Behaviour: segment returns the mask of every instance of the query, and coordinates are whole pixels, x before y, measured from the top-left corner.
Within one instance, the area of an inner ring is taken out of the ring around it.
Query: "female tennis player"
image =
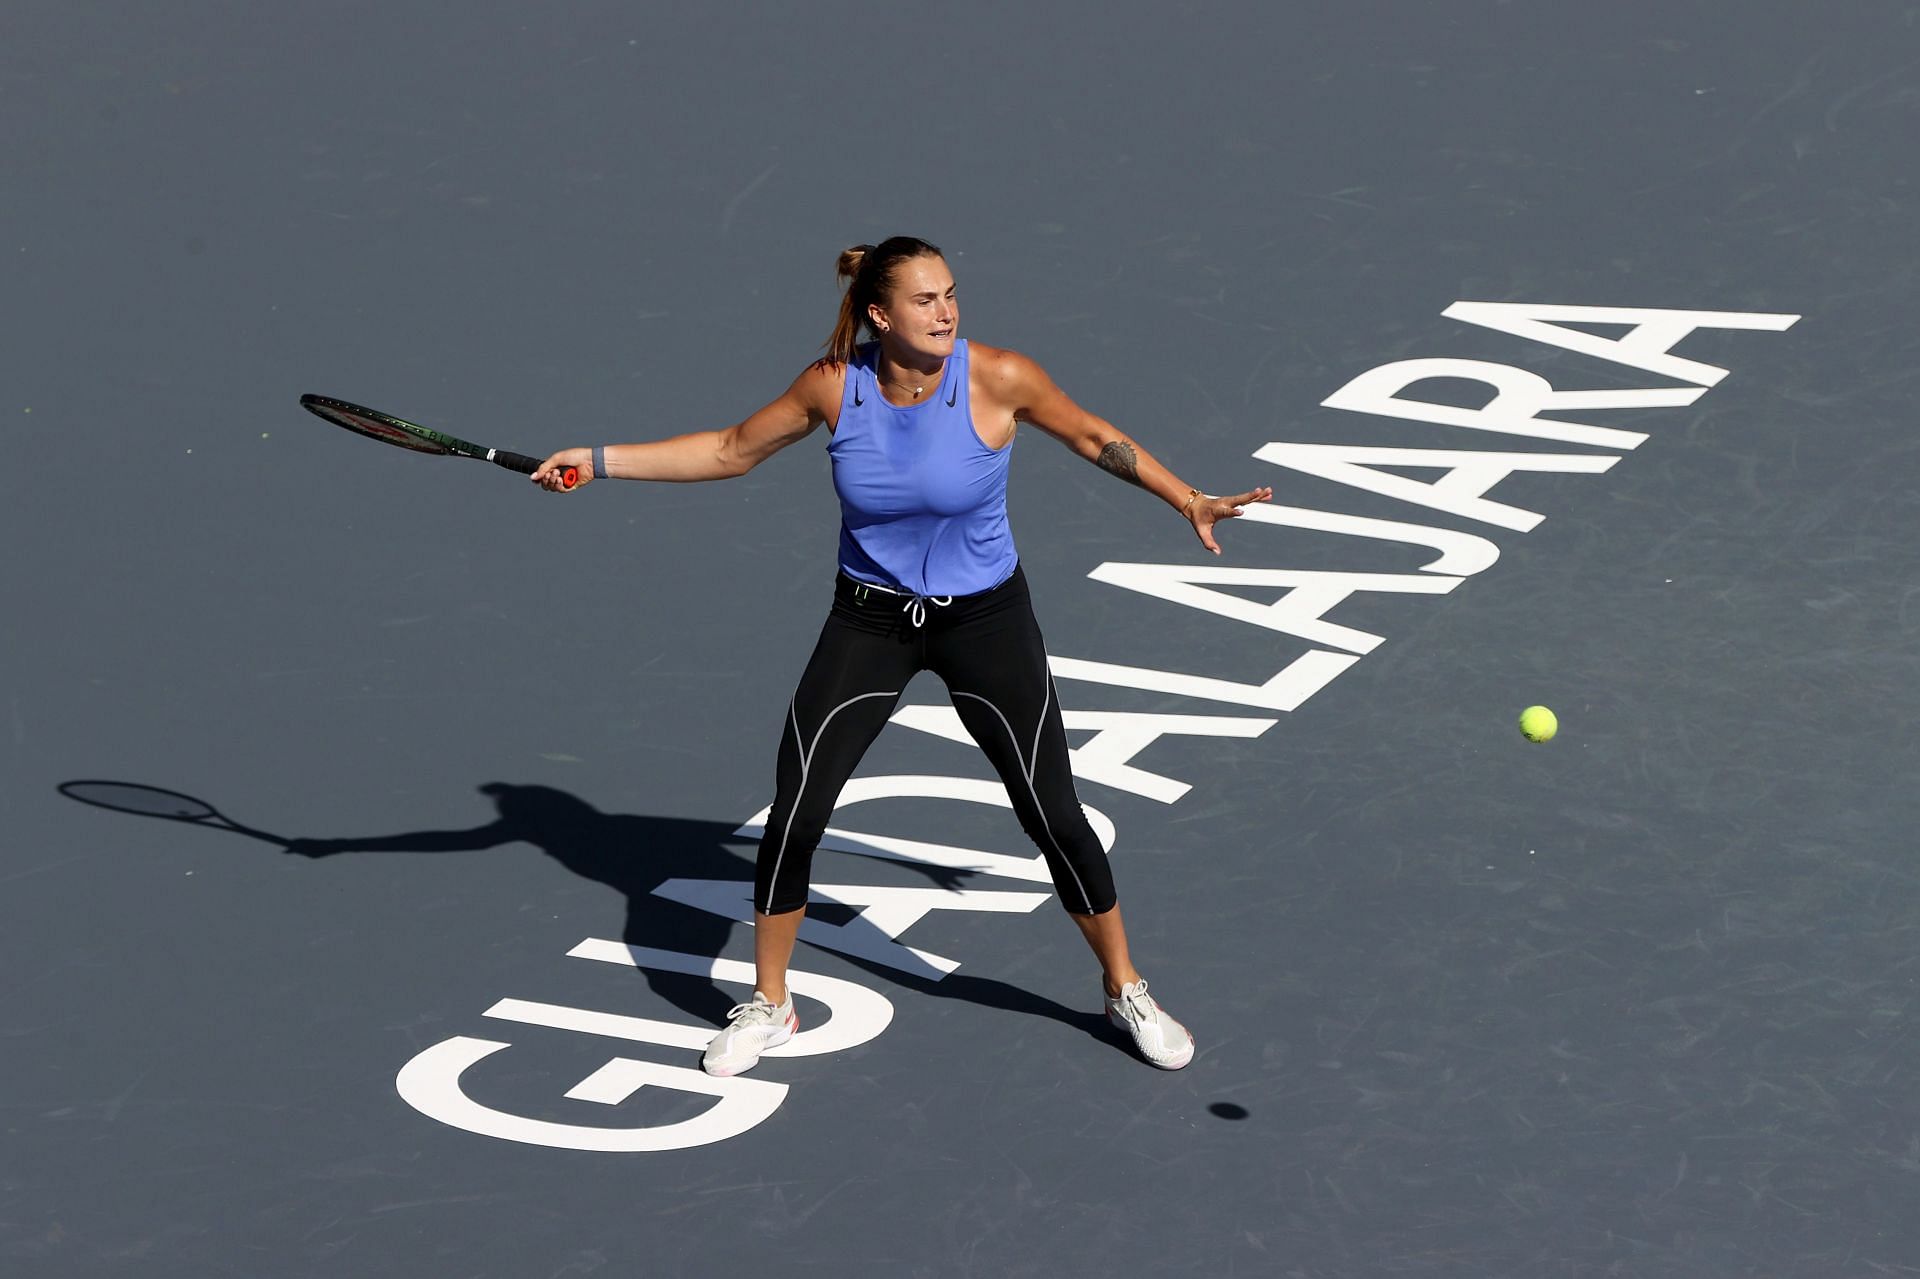
[[[1095,465],[1165,501],[1216,555],[1215,524],[1272,495],[1268,487],[1220,498],[1184,484],[1129,436],[1068,398],[1035,362],[1018,353],[960,339],[955,283],[940,249],[917,238],[897,237],[842,252],[837,269],[847,286],[827,351],[776,399],[734,426],[652,442],[566,449],[549,457],[531,478],[550,492],[578,491],[601,478],[686,482],[739,477],[823,424],[842,513],[834,603],[789,709],[777,755],[776,793],[758,852],[755,887],[757,988],[703,1054],[703,1069],[719,1077],[741,1073],[799,1028],[785,979],[808,896],[810,864],[843,785],[887,721],[912,674],[928,668],[946,682],[956,712],[1004,781],[1021,826],[1043,853],[1057,893],[1103,967],[1107,1014],[1154,1067],[1179,1070],[1194,1057],[1190,1032],[1161,1009],[1132,963],[1108,859],[1076,798],[1060,708],[1007,519],[1005,489],[1016,424],[1029,422]],[[575,490],[563,489],[562,472],[569,465],[580,472]]]

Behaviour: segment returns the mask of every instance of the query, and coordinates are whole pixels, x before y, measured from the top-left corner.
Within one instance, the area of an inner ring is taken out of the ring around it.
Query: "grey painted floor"
[[[0,770],[0,1269],[21,1277],[738,1275],[1818,1276],[1920,1274],[1915,821],[1920,456],[1911,429],[1920,10],[1897,4],[1154,6],[632,6],[89,4],[18,2],[0,57],[0,408],[14,456],[0,503],[5,768]],[[729,424],[782,389],[831,328],[838,249],[903,231],[943,244],[963,291],[965,335],[1022,350],[1197,486],[1274,485],[1283,522],[1239,522],[1215,562],[1171,513],[1031,432],[1015,447],[1014,523],[1082,755],[1082,797],[1107,823],[1138,962],[1202,1046],[1183,1073],[1147,1069],[1104,1028],[1085,948],[1017,861],[1031,856],[976,750],[940,735],[941,687],[925,679],[869,758],[815,879],[840,894],[797,959],[819,1055],[769,1059],[729,1093],[694,1092],[692,1038],[724,1018],[752,937],[735,921],[786,700],[826,608],[837,515],[817,439],[724,486],[611,486],[554,499],[495,469],[380,450],[300,413],[303,390],[348,397],[525,452]],[[1509,394],[1606,391],[1546,416],[1645,438],[1489,431],[1487,384],[1401,376],[1403,418],[1379,395],[1411,359],[1505,365]],[[1458,301],[1615,308],[1530,337],[1441,314]],[[187,794],[243,830],[103,810],[99,780]],[[1181,601],[1126,587],[1113,563],[1266,572]],[[1426,451],[1329,476],[1296,445]],[[1530,702],[1560,712],[1554,742],[1524,742],[1513,719]],[[1324,403],[1372,386],[1371,412]]]

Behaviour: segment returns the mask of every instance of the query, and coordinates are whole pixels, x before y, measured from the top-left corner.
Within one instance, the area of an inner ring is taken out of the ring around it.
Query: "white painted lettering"
[[[1189,675],[1148,668],[1049,655],[1049,665],[1056,678],[1164,693],[1284,712],[1294,711],[1359,660],[1356,656],[1315,649],[1295,659],[1263,684],[1254,685],[1211,677]]]
[[[395,1078],[397,1092],[413,1109],[450,1126],[485,1136],[539,1146],[617,1153],[656,1152],[710,1144],[741,1135],[769,1117],[785,1099],[787,1085],[743,1078],[713,1078],[696,1069],[615,1057],[565,1094],[568,1098],[617,1105],[644,1085],[715,1097],[717,1102],[697,1116],[666,1125],[618,1128],[537,1120],[488,1107],[472,1099],[461,1089],[460,1078],[472,1066],[511,1044],[457,1035],[433,1045],[408,1061]]]
[[[959,968],[960,962],[897,942],[896,937],[935,909],[1027,914],[1051,897],[1049,893],[883,887],[816,883],[810,886],[809,899],[864,907],[854,919],[840,926],[809,918],[802,923],[798,938],[811,944],[878,963],[903,973],[938,980]],[[654,888],[654,894],[737,922],[756,923],[751,882],[671,879]]]
[[[816,1026],[809,1018],[801,1031],[785,1044],[765,1051],[768,1057],[804,1057],[834,1052],[866,1043],[885,1031],[894,1014],[893,1006],[882,994],[844,979],[793,969],[787,974],[790,991],[826,1006],[829,1020]],[[692,1050],[703,1050],[717,1028],[659,1021],[505,998],[486,1011],[487,1017]],[[757,976],[753,963],[642,947],[599,938],[588,938],[568,952],[569,956],[641,969],[689,974],[752,989]]]
[[[1478,534],[1374,518],[1256,502],[1243,508],[1242,517],[1250,522],[1334,533],[1344,535],[1427,546],[1441,553],[1437,558],[1419,567],[1420,571],[1466,577],[1480,573],[1496,562],[1500,550],[1494,542]]]
[[[976,872],[1037,883],[1052,883],[1042,854],[1025,857],[828,827],[818,845],[820,849]],[[848,780],[837,799],[835,808],[881,798],[925,798],[952,799],[1011,809],[1011,803],[1000,781],[931,775],[888,775]],[[1112,851],[1117,832],[1113,821],[1098,809],[1082,804],[1082,810],[1105,851]],[[764,808],[734,832],[739,837],[757,839],[762,837],[771,808]]]
[[[1619,460],[1618,456],[1488,452],[1274,442],[1263,446],[1253,454],[1257,459],[1407,502],[1518,531],[1529,531],[1544,519],[1540,514],[1484,498],[1484,493],[1516,471],[1559,473],[1604,473]],[[1449,473],[1437,481],[1424,482],[1375,468],[1391,466],[1444,469]]]
[[[1387,363],[1359,375],[1322,402],[1326,407],[1528,437],[1631,450],[1648,438],[1645,434],[1612,428],[1540,419],[1538,413],[1554,411],[1685,406],[1705,392],[1699,387],[1556,392],[1544,377],[1518,368],[1482,361],[1428,358]],[[1402,393],[1420,381],[1449,377],[1485,383],[1496,391],[1491,400],[1480,408],[1462,408],[1407,397]]]
[[[1090,578],[1318,643],[1332,645],[1365,654],[1382,642],[1380,636],[1323,620],[1325,613],[1352,595],[1363,591],[1430,595],[1450,593],[1462,579],[1428,576],[1107,562],[1090,572]],[[1257,587],[1286,587],[1288,593],[1272,604],[1261,605],[1224,592],[1206,589],[1195,583]]]
[[[1191,785],[1130,765],[1131,759],[1163,736],[1176,735],[1254,739],[1278,721],[1237,717],[1062,710],[1063,725],[1070,730],[1095,730],[1093,738],[1068,752],[1074,776],[1170,804],[1191,790]],[[900,709],[892,721],[957,742],[972,741],[953,706],[914,705]]]
[[[1674,345],[1698,328],[1785,331],[1801,317],[1783,314],[1458,301],[1441,313],[1447,317],[1702,386],[1713,387],[1729,373],[1725,368],[1668,354]],[[1615,339],[1564,327],[1569,324],[1633,325],[1629,332]]]
[[[674,1150],[714,1143],[740,1135],[768,1118],[784,1100],[787,1085],[757,1080],[710,1078],[700,1071],[615,1056],[563,1095],[571,1099],[617,1106],[645,1085],[716,1097],[716,1104],[691,1119],[649,1127],[607,1127],[531,1119],[483,1105],[465,1094],[459,1082],[467,1069],[511,1044],[469,1037],[454,1037],[434,1045],[407,1062],[395,1080],[399,1095],[417,1110],[443,1123],[484,1136],[549,1147],[620,1153]],[[828,1021],[807,1027],[786,1044],[767,1050],[766,1057],[801,1057],[834,1052],[869,1042],[888,1028],[894,1012],[891,1002],[878,992],[846,980],[796,969],[788,971],[788,986],[796,994],[826,1005]],[[659,1021],[505,998],[486,1011],[487,1017],[692,1051],[703,1049],[717,1028]],[[587,938],[569,952],[570,956],[642,969],[699,975],[751,989],[757,975],[751,963]]]

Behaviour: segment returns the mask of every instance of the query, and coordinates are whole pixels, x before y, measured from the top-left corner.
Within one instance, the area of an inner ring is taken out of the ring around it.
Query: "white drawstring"
[[[942,607],[950,605],[953,597],[925,597],[913,595],[903,607],[903,611],[907,612],[913,625],[917,629],[923,627],[926,619],[925,603],[929,602]]]
[[[941,608],[952,604],[954,597],[950,596],[940,597],[922,596],[869,583],[856,583],[856,591],[870,590],[905,598],[906,602],[902,607],[914,627],[918,629],[924,626],[927,616],[925,605],[930,603]]]

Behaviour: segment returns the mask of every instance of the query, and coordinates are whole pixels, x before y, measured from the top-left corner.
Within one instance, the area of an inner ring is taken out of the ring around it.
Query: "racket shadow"
[[[291,854],[314,860],[349,854],[446,854],[483,851],[511,844],[529,844],[572,873],[621,893],[627,907],[620,938],[625,944],[716,957],[723,955],[738,926],[734,922],[657,895],[654,890],[671,878],[752,882],[753,854],[734,824],[648,815],[604,813],[580,798],[553,787],[492,782],[477,788],[495,805],[495,819],[467,828],[418,830],[341,838],[283,837],[236,824],[202,800],[133,782],[64,782],[58,789],[70,799],[121,812],[209,826],[257,838]],[[882,980],[923,993],[1059,1021],[1105,1041],[1119,1042],[1102,1014],[1073,1009],[997,979],[957,972],[937,981],[902,973],[857,956],[841,957]],[[703,979],[642,969],[653,994],[695,1019],[718,1027],[740,993]],[[959,888],[974,872],[899,862],[945,888]],[[857,928],[860,922],[834,917],[835,907],[815,904],[809,914]]]

